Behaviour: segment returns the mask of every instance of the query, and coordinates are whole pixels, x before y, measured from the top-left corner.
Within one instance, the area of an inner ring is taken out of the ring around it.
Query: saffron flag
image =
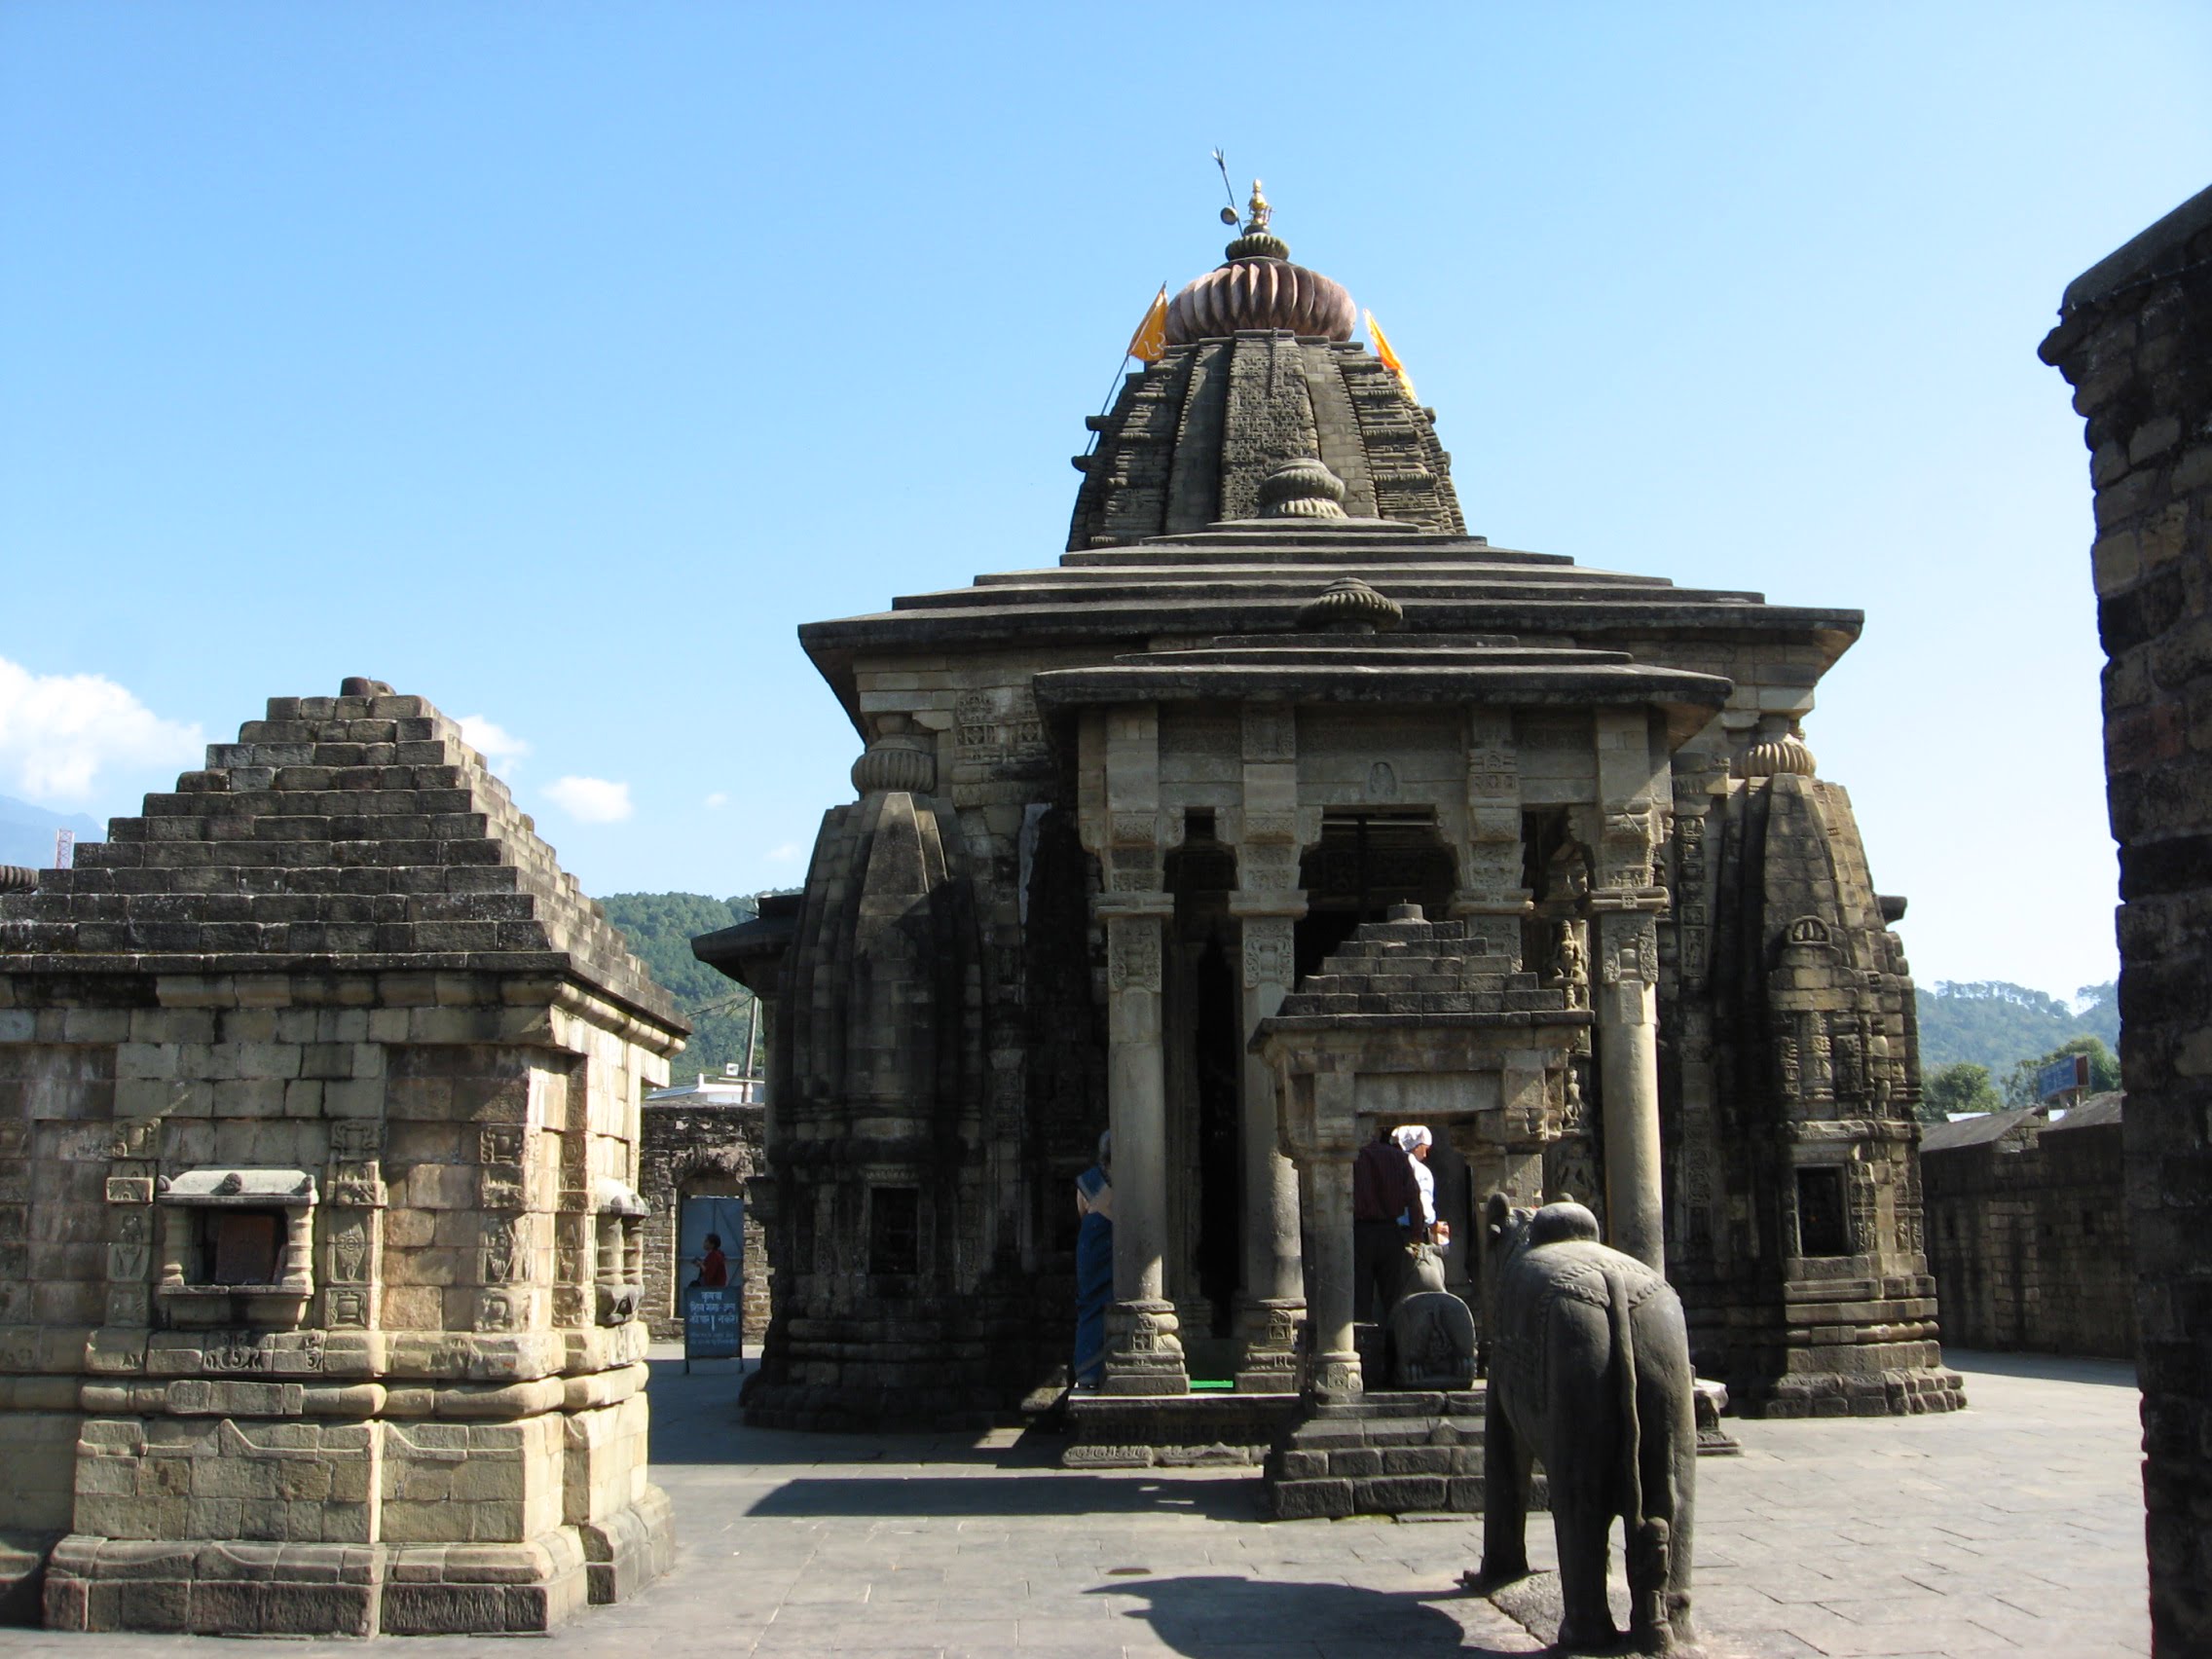
[[[1378,359],[1395,376],[1410,401],[1419,402],[1413,382],[1371,312],[1365,312],[1365,320]]]
[[[1150,365],[1158,362],[1164,353],[1167,308],[1167,288],[1163,283],[1129,342],[1126,354]]]

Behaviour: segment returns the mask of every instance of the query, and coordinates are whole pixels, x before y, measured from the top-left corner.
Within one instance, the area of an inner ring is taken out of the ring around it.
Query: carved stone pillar
[[[1459,887],[1450,903],[1453,917],[1493,916],[1514,919],[1515,927],[1501,934],[1515,959],[1523,956],[1517,922],[1533,911],[1533,894],[1524,885],[1524,847],[1518,755],[1510,711],[1479,708],[1469,710],[1466,746],[1465,838],[1457,850]]]
[[[1247,1051],[1242,1061],[1243,1290],[1235,1312],[1238,1352],[1235,1381],[1238,1391],[1287,1391],[1296,1385],[1296,1333],[1306,1309],[1301,1250],[1301,1206],[1296,1169],[1279,1150],[1276,1087],[1267,1063]],[[1296,912],[1259,907],[1295,897],[1287,894],[1238,895],[1232,898],[1232,913],[1240,916],[1243,936],[1242,1014],[1246,1037],[1278,1009],[1293,979],[1293,932],[1296,914],[1305,910],[1301,894]]]
[[[1313,1276],[1307,1288],[1312,1340],[1304,1377],[1304,1392],[1322,1401],[1353,1399],[1363,1393],[1363,1379],[1353,1335],[1354,1272],[1352,1168],[1356,1147],[1332,1141],[1314,1144],[1311,1156],[1302,1160],[1306,1230],[1310,1240]],[[1315,1104],[1309,1120],[1316,1124],[1351,1124],[1353,1080],[1349,1074],[1327,1074],[1309,1078]]]
[[[1652,915],[1634,900],[1607,901],[1592,897],[1600,982],[1593,989],[1601,1084],[1607,1216],[1612,1245],[1664,1272],[1664,1242],[1656,1011],[1657,946]]]
[[[1188,1381],[1173,1305],[1165,1299],[1163,1268],[1166,1213],[1165,1083],[1161,1015],[1163,923],[1172,915],[1172,900],[1163,893],[1130,893],[1100,900],[1099,909],[1108,933],[1109,1116],[1113,1138],[1115,1301],[1108,1314],[1106,1369],[1100,1391],[1109,1394],[1166,1394],[1186,1392]]]

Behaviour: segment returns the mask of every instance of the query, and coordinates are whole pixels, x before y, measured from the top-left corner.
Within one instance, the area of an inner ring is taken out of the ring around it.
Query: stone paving
[[[1253,1477],[1221,1473],[1067,1472],[1011,1432],[982,1441],[747,1431],[735,1421],[735,1366],[656,1359],[653,1386],[655,1474],[674,1499],[681,1554],[672,1577],[631,1604],[593,1610],[544,1641],[548,1654],[788,1659],[852,1652],[872,1659],[1365,1659],[1534,1652],[1542,1644],[1456,1582],[1480,1548],[1478,1521],[1258,1521]],[[1948,1353],[1968,1379],[1969,1411],[1930,1418],[1734,1423],[1745,1456],[1700,1462],[1697,1604],[1711,1653],[1748,1656],[2140,1655],[2149,1650],[2136,1402],[2131,1368],[2110,1362]],[[0,1632],[0,1656],[207,1654],[205,1640]],[[403,1651],[429,1659],[513,1653],[511,1639],[411,1639]],[[358,1643],[291,1643],[286,1653],[357,1654]],[[1549,1527],[1538,1517],[1530,1531],[1531,1557],[1550,1564]]]

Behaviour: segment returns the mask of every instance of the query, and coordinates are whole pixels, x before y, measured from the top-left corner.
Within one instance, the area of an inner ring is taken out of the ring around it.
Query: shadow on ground
[[[1376,1591],[1339,1584],[1247,1579],[1216,1575],[1158,1579],[1132,1578],[1087,1593],[1146,1597],[1147,1604],[1124,1615],[1146,1621],[1161,1641],[1188,1659],[1248,1659],[1269,1649],[1285,1650],[1284,1642],[1268,1641],[1267,1633],[1293,1632],[1302,1652],[1309,1644],[1332,1654],[1375,1654],[1399,1659],[1451,1655],[1463,1659],[1497,1659],[1500,1650],[1467,1645],[1458,1620],[1429,1602],[1457,1598]]]
[[[1955,1347],[1946,1344],[1943,1349],[1943,1363],[1967,1376],[1970,1385],[1974,1373],[2072,1383],[2086,1383],[2138,1389],[2139,1378],[2133,1361],[2019,1352],[2003,1353]]]
[[[1132,1514],[1182,1514],[1220,1520],[1257,1520],[1260,1493],[1257,1480],[1159,1480],[1077,1473],[1030,1474],[1018,1480],[996,1480],[986,1475],[885,1477],[854,1475],[789,1479],[744,1510],[748,1516],[762,1518],[859,1518],[926,1516],[955,1518]]]

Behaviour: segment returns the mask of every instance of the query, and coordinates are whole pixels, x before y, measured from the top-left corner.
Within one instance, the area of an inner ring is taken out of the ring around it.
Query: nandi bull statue
[[[1530,1212],[1494,1194],[1488,1200],[1484,1242],[1489,1361],[1486,1429],[1484,1554],[1475,1587],[1493,1589],[1529,1573],[1525,1535],[1531,1458],[1540,1461],[1548,1478],[1565,1611],[1557,1643],[1562,1651],[1618,1650],[1606,1592],[1608,1534],[1614,1517],[1624,1520],[1631,1613],[1628,1646],[1641,1653],[1680,1653],[1694,1644],[1689,1595],[1696,1447],[1692,1371],[1680,1300],[1662,1276],[1642,1262],[1599,1242],[1596,1217],[1582,1204],[1560,1200]]]

